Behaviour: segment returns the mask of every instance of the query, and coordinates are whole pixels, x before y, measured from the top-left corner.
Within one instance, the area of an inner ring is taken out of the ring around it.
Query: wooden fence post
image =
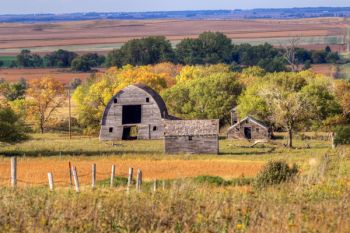
[[[153,191],[156,192],[157,190],[157,179],[155,179],[154,182],[153,187]]]
[[[53,175],[50,171],[48,174],[48,179],[50,191],[53,191],[54,189],[54,184]]]
[[[80,187],[79,183],[78,176],[77,172],[76,167],[74,167],[72,172],[73,174],[74,181],[75,185],[75,189],[78,194],[80,191]]]
[[[14,155],[12,158],[11,156],[11,185],[14,189],[17,185],[17,159]]]
[[[96,166],[95,162],[92,166],[92,188],[94,189],[96,186]]]
[[[111,187],[115,186],[114,185],[115,171],[115,165],[112,165],[111,171],[110,186]]]
[[[141,190],[142,180],[142,172],[139,168],[137,174],[136,187],[137,191],[140,191]]]
[[[129,169],[128,176],[128,181],[127,185],[130,186],[132,184],[133,174],[133,168],[130,167]]]
[[[69,160],[69,170],[70,182],[70,186],[74,185],[73,184],[72,179],[72,170],[71,163]]]
[[[163,180],[162,183],[162,188],[164,192],[165,189],[165,180]]]

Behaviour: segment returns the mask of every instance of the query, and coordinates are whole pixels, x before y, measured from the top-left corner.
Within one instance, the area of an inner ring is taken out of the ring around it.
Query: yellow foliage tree
[[[47,124],[51,119],[54,113],[58,108],[62,106],[65,100],[65,90],[64,85],[60,82],[50,77],[43,77],[45,78],[31,80],[29,83],[29,87],[26,92],[27,109],[28,109],[27,113],[29,118],[31,118],[37,124],[39,129],[41,133],[44,133]]]
[[[163,89],[167,87],[166,75],[163,73],[156,73],[152,66],[140,66],[136,67],[129,65],[127,65],[119,69],[115,67],[109,69],[103,74],[97,77],[95,81],[86,83],[78,87],[74,93],[73,98],[77,105],[79,123],[86,128],[86,133],[94,133],[97,129],[104,110],[112,96],[127,86],[133,84],[141,83],[146,85],[158,92],[162,91]]]

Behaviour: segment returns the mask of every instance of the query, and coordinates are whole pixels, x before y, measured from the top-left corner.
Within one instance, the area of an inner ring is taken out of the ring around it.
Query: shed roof
[[[268,129],[268,126],[256,119],[250,116],[248,116],[244,118],[240,121],[230,127],[229,129],[237,126],[241,124],[245,121],[248,120],[262,127],[263,128]]]
[[[172,120],[170,121],[168,120],[164,122],[164,135],[167,136],[197,136],[214,135],[218,135],[219,133],[219,120],[214,119],[216,120]]]

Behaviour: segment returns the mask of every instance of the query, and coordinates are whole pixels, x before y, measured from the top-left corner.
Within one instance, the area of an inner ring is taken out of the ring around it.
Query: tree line
[[[109,68],[106,72],[97,76],[93,74],[86,82],[73,81],[70,85],[76,87],[73,95],[76,117],[70,120],[85,134],[95,134],[99,131],[100,123],[104,109],[113,95],[128,85],[136,83],[143,83],[161,94],[171,114],[184,119],[219,119],[222,125],[229,125],[230,111],[236,105],[241,119],[248,115],[252,116],[264,122],[277,130],[288,131],[288,146],[293,146],[293,134],[301,130],[316,130],[335,131],[340,126],[350,125],[350,82],[345,80],[335,80],[309,71],[289,72],[267,72],[258,66],[248,67],[238,72],[230,65],[226,64],[204,65],[188,65],[184,66],[171,63],[161,63],[156,65],[138,66],[127,65],[120,68],[116,67]],[[23,139],[25,130],[37,131],[43,133],[52,129],[60,129],[68,126],[67,119],[57,119],[56,111],[63,106],[67,98],[65,87],[61,82],[49,77],[26,82],[22,80],[16,83],[10,83],[0,80],[0,100],[1,104],[0,119],[0,138],[7,136],[7,140],[12,141]],[[339,135],[343,135],[345,142],[349,143],[350,137],[350,128],[339,128]]]
[[[109,67],[114,66],[121,67],[128,64],[136,66],[143,65],[157,64],[164,62],[170,62],[185,65],[218,64],[221,63],[229,64],[239,71],[242,67],[253,66],[258,66],[269,72],[273,72],[288,71],[290,66],[301,66],[301,68],[308,69],[311,64],[332,63],[336,63],[340,58],[337,52],[332,52],[328,45],[324,50],[308,50],[297,47],[293,43],[293,65],[285,56],[289,51],[288,45],[284,48],[277,48],[267,43],[260,45],[241,44],[237,45],[232,43],[232,40],[222,33],[218,32],[204,32],[197,38],[187,38],[182,40],[173,48],[172,43],[163,36],[152,36],[139,39],[133,39],[124,44],[121,48],[110,51],[106,57],[95,53],[90,53],[81,55],[61,49],[43,56],[37,54],[33,54],[30,50],[23,50],[17,56],[12,65],[14,67],[56,67],[65,68],[69,67],[75,71],[90,71],[93,67],[105,66]]]

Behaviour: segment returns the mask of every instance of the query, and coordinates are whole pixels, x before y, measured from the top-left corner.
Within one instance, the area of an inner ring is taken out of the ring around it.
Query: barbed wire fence
[[[29,186],[43,186],[47,185],[52,192],[56,183],[63,186],[67,186],[71,187],[74,186],[76,192],[80,192],[80,185],[79,180],[80,178],[91,177],[91,184],[93,189],[96,188],[96,175],[102,176],[106,179],[110,178],[110,187],[114,187],[114,182],[116,177],[115,172],[115,165],[112,165],[111,172],[98,172],[96,168],[96,164],[92,164],[91,173],[85,171],[84,173],[80,174],[76,166],[72,166],[70,160],[68,165],[69,177],[65,180],[61,179],[55,180],[53,172],[48,172],[48,181],[39,181],[41,182],[30,181],[23,179],[18,179],[17,175],[18,171],[17,164],[17,157],[13,156],[10,160],[10,177],[0,177],[0,184],[3,185],[7,183],[13,188],[17,188],[17,184],[23,184]],[[130,188],[134,182],[133,181],[133,168],[130,167],[128,173],[122,173],[121,176],[127,176],[127,192],[129,192]],[[141,191],[142,179],[142,170],[138,169],[136,178],[135,182],[137,191]],[[155,192],[156,190],[157,184],[155,179],[154,182],[153,188]]]

